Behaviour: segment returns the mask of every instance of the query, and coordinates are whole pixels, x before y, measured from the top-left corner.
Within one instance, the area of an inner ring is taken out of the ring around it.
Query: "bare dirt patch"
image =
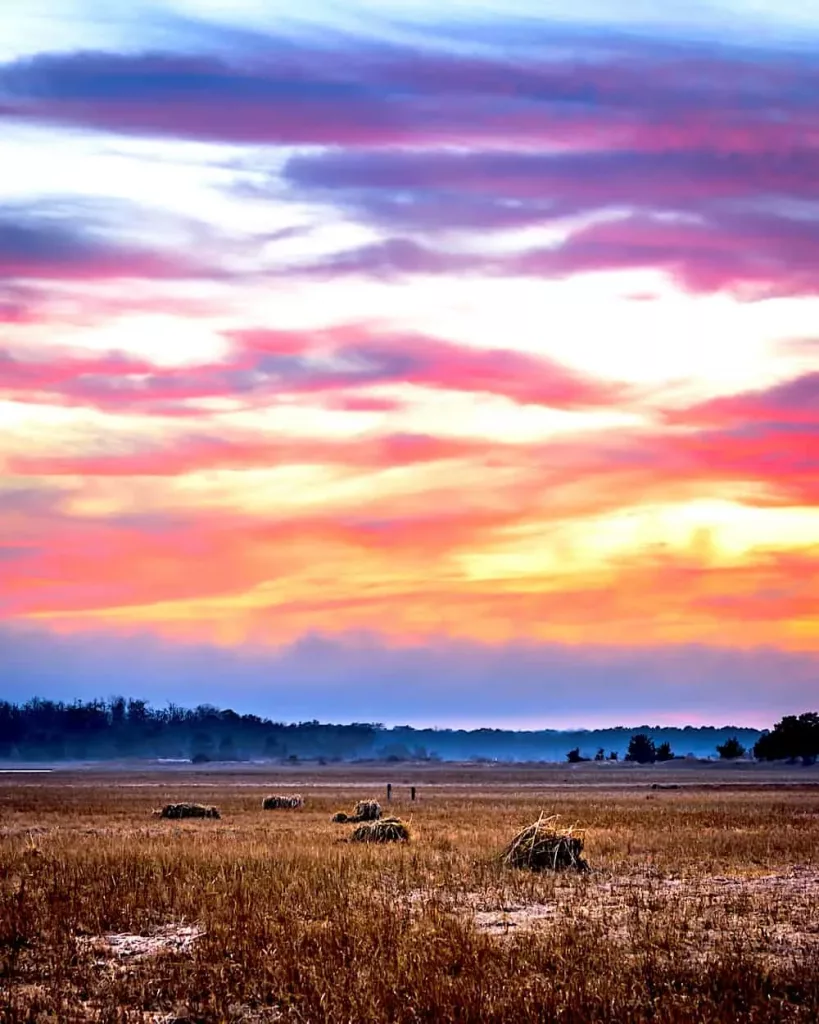
[[[766,958],[780,959],[804,952],[819,956],[819,923],[814,914],[819,893],[819,871],[807,869],[782,874],[769,874],[749,877],[669,878],[638,876],[624,879],[596,876],[581,883],[555,883],[548,898],[536,900],[500,900],[491,893],[468,893],[452,910],[471,919],[480,932],[502,938],[571,923],[612,942],[634,944],[652,919],[667,921],[666,948],[683,945],[700,957],[717,948],[735,948]]]
[[[196,942],[205,932],[199,925],[176,925],[163,926],[147,934],[127,933],[112,933],[83,939],[82,944],[92,949],[100,962],[113,961],[137,962],[168,954],[189,954]]]
[[[253,1008],[238,1004],[229,1007],[226,1021],[230,1024],[279,1024],[286,1019],[281,1010],[275,1007]],[[150,1018],[151,1024],[197,1024],[200,1018],[196,1016],[191,1016],[183,1012],[179,1014],[174,1013],[164,1014]]]

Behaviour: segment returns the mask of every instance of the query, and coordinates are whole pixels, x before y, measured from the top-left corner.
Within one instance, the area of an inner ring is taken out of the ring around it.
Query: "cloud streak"
[[[403,334],[352,324],[327,332],[278,333],[254,329],[230,332],[234,345],[224,361],[167,368],[114,353],[97,359],[69,354],[24,359],[0,349],[0,392],[19,401],[40,401],[49,394],[54,401],[111,410],[194,414],[197,399],[230,398],[253,404],[283,396],[318,394],[383,384],[414,385],[433,389],[498,395],[517,402],[567,409],[601,406],[614,402],[626,393],[622,385],[586,377],[547,358],[508,349],[483,349],[423,335]]]
[[[128,242],[77,218],[61,217],[24,209],[0,211],[0,277],[11,281],[54,280],[69,282],[104,281],[129,279],[170,280],[217,276],[219,271],[171,249],[165,252]]]
[[[76,53],[40,55],[5,66],[0,76],[3,98],[0,115],[128,132],[250,143],[337,145],[447,145],[457,141],[475,146],[492,141],[578,144],[667,150],[711,142],[728,151],[758,146],[761,140],[779,148],[813,136],[817,70],[811,58],[775,50],[751,53],[706,45],[675,48],[658,40],[639,42],[563,33],[552,23],[532,26],[527,47],[500,26],[493,48],[480,54],[442,50],[440,45],[395,44],[326,34],[324,40],[263,36],[240,55],[157,53]],[[781,118],[781,97],[788,97],[790,118]]]

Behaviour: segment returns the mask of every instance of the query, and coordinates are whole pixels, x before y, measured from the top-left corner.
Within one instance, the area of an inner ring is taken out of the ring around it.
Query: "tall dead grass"
[[[196,796],[223,809],[223,821],[162,822],[149,818],[162,778],[119,787],[74,777],[71,785],[0,783],[0,1021],[159,1021],[172,1015],[198,1021],[389,1022],[607,1022],[812,1022],[819,1018],[819,958],[815,954],[815,879],[819,869],[819,793],[672,793],[647,799],[645,792],[553,792],[553,807],[566,819],[589,823],[586,848],[596,870],[590,879],[506,871],[495,855],[522,820],[534,820],[544,804],[543,793],[431,789],[413,817],[413,842],[370,848],[338,843],[338,830],[328,820],[331,809],[356,797],[343,786],[312,798],[299,817],[260,814],[257,791],[209,781]],[[197,925],[202,935],[188,947],[124,962],[105,952],[104,936],[158,932]],[[478,928],[475,914],[490,911],[501,921],[493,933]],[[523,927],[527,908],[545,908],[542,926]]]

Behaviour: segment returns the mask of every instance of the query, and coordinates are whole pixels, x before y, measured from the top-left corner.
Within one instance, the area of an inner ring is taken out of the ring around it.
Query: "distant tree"
[[[144,724],[148,720],[147,702],[143,700],[133,699],[129,699],[127,706],[127,715],[129,724],[139,726]]]
[[[270,733],[265,736],[263,744],[263,752],[266,757],[282,756],[282,748],[280,744],[278,736],[274,733]]]
[[[382,756],[391,763],[397,763],[410,760],[411,757],[409,749],[403,743],[394,743],[386,746],[382,752]]]
[[[772,731],[763,735],[754,746],[754,757],[763,760],[772,760],[801,758],[805,764],[815,763],[819,754],[819,713],[809,712],[798,716],[786,716],[776,725]]]
[[[601,762],[605,760],[605,752],[603,748],[599,748],[596,753],[594,759],[597,762]]]
[[[210,762],[211,758],[207,754],[203,752],[198,752],[193,755],[191,759],[191,763],[196,765]]]
[[[237,760],[238,758],[235,742],[232,735],[228,734],[222,737],[219,743],[219,759],[224,761]]]
[[[654,744],[650,737],[643,733],[639,733],[632,736],[630,740],[626,757],[626,761],[642,764],[654,763],[657,757],[657,752]]]
[[[582,762],[584,759],[581,755],[580,748],[576,747],[571,750],[567,753],[567,761],[573,764]]]
[[[656,749],[656,760],[659,762],[667,762],[673,760],[675,755],[673,753],[670,743],[666,741],[660,744]]]
[[[717,745],[716,749],[721,759],[726,760],[733,760],[743,757],[746,753],[746,749],[740,742],[737,737],[731,737],[722,744]]]
[[[607,757],[609,761],[615,762],[619,760],[619,754],[617,750],[612,750]]]
[[[126,722],[126,702],[124,698],[120,696],[111,699],[109,707],[111,720],[113,726],[120,727]]]

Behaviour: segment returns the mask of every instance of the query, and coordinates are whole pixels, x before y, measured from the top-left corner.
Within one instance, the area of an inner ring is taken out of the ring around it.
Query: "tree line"
[[[770,731],[765,731],[753,746],[752,751],[754,759],[764,761],[787,760],[794,762],[799,761],[806,765],[814,765],[819,757],[819,714],[811,711],[798,716],[786,716]],[[632,763],[649,764],[674,760],[676,756],[667,740],[657,745],[647,733],[637,733],[631,736],[624,760]],[[715,751],[722,760],[734,760],[746,757],[748,750],[737,736],[731,736],[722,743],[716,745]],[[606,755],[604,748],[598,748],[594,758],[582,756],[580,748],[576,747],[567,752],[568,763],[579,763],[585,761],[616,761],[620,758],[617,750]]]
[[[741,756],[731,742],[763,759],[819,757],[819,724],[815,713],[785,718],[770,732],[749,729],[705,727],[663,728],[658,726],[622,727],[595,730],[417,729],[407,725],[387,728],[381,723],[330,724],[312,720],[292,724],[204,704],[188,710],[171,703],[156,709],[143,700],[118,696],[104,700],[61,702],[34,698],[20,705],[0,700],[0,758],[28,761],[101,760],[132,758],[194,759],[199,761],[323,759],[333,761],[380,759],[399,762],[437,759],[467,761],[563,761],[567,746],[573,744],[571,759],[629,759],[646,763],[675,757],[674,751],[703,757],[725,748],[726,756]]]

